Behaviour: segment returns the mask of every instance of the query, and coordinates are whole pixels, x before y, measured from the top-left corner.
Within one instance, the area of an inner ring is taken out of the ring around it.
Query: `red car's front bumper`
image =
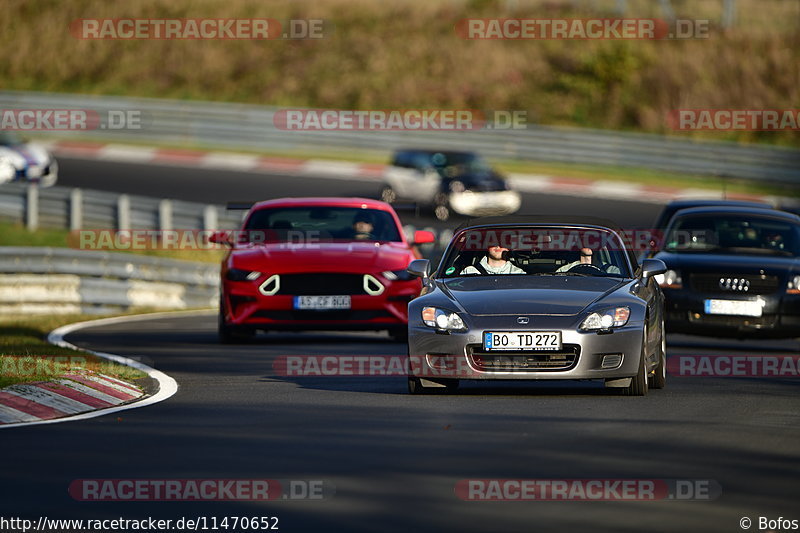
[[[419,279],[390,281],[378,273],[370,274],[384,289],[378,294],[368,294],[359,288],[358,278],[365,274],[344,274],[352,280],[341,283],[341,273],[314,273],[300,275],[305,277],[299,282],[284,282],[276,294],[268,295],[261,288],[268,278],[264,276],[254,281],[238,281],[222,280],[223,294],[222,303],[225,322],[229,325],[267,330],[301,330],[324,329],[381,330],[407,326],[407,303],[419,294],[422,285]],[[295,309],[295,296],[313,296],[337,295],[350,295],[350,309]],[[299,274],[277,275],[283,280]]]

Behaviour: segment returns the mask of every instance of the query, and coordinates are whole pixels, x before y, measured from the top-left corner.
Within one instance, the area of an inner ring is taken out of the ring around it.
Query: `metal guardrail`
[[[219,293],[219,265],[126,254],[41,247],[0,247],[0,314],[71,313],[102,314],[135,308],[181,309],[195,307],[207,307],[216,305]]]
[[[142,129],[82,131],[79,135],[124,141],[155,141],[265,150],[369,150],[387,153],[398,147],[423,145],[476,150],[491,158],[530,160],[567,163],[616,165],[776,182],[795,187],[800,186],[800,150],[760,145],[743,145],[727,142],[691,141],[667,136],[560,127],[530,126],[524,130],[378,132],[374,131],[284,131],[274,126],[273,117],[279,108],[264,106],[208,102],[5,91],[0,91],[0,108],[21,109],[81,109],[94,110],[102,114],[110,110],[140,112],[143,118]]]
[[[182,309],[217,305],[219,291],[219,265],[182,261],[123,253],[64,248],[30,247],[0,247],[0,315],[77,313],[106,314],[136,308]],[[40,188],[34,185],[6,184],[0,187],[0,220],[26,224],[31,229],[39,227],[80,230],[95,229],[109,230],[109,235],[120,229],[153,230],[210,230],[240,228],[244,211],[228,211],[220,206],[62,187]],[[429,254],[440,253],[440,248],[450,240],[453,231],[445,230],[439,233],[438,247],[428,245],[422,248]],[[405,226],[406,235],[413,235],[415,227]]]
[[[5,184],[0,187],[0,220],[26,224],[31,229],[40,228],[77,229],[126,229],[149,230],[176,229],[237,229],[240,225],[244,212],[228,211],[222,206],[100,191],[55,186],[44,188],[22,184]]]

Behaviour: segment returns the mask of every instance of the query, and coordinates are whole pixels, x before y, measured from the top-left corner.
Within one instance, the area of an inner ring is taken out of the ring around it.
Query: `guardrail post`
[[[26,193],[26,225],[27,229],[32,231],[38,229],[38,203],[38,186],[34,185],[28,185]]]
[[[80,229],[82,225],[83,213],[83,205],[82,192],[80,188],[75,188],[70,191],[69,210],[69,227],[71,231],[76,231]]]
[[[722,19],[722,27],[726,29],[732,28],[735,22],[736,16],[736,0],[724,0],[723,14]]]
[[[168,231],[172,229],[172,204],[171,200],[163,199],[159,203],[159,229],[162,231]]]
[[[208,205],[204,207],[203,216],[203,230],[217,230],[219,225],[218,224],[218,213],[216,207],[213,205]]]
[[[131,229],[130,214],[130,201],[129,196],[125,194],[121,194],[117,200],[117,230],[127,229]]]

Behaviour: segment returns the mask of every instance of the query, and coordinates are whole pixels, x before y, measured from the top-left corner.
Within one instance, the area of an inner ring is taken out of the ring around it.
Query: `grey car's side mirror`
[[[641,272],[641,277],[645,280],[656,275],[665,273],[667,269],[666,265],[662,260],[658,259],[646,259],[642,261]]]
[[[413,276],[422,278],[423,283],[427,284],[428,281],[430,262],[428,259],[416,259],[409,264],[407,268],[407,272]]]

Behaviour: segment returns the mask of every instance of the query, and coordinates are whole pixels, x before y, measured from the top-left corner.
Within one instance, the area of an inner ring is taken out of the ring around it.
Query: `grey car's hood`
[[[469,314],[474,316],[487,315],[576,315],[626,282],[620,278],[602,277],[580,277],[505,275],[497,276],[463,277],[440,281],[438,284],[442,291],[455,301]]]

